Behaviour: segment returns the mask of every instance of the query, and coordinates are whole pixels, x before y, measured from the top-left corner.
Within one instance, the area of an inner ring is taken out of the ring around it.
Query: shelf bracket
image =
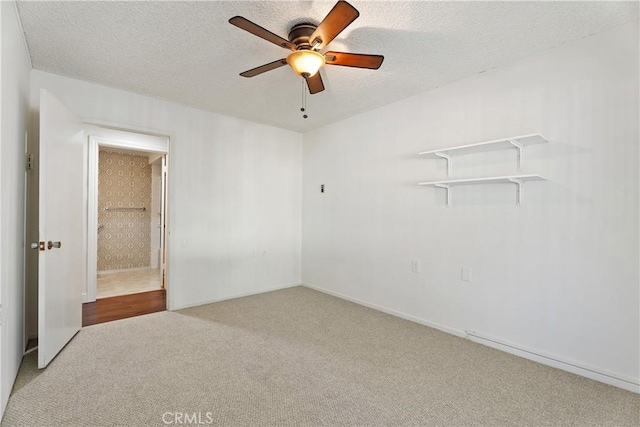
[[[446,191],[446,199],[447,207],[451,206],[451,194],[450,185],[444,184],[435,184],[435,187],[442,188],[444,188]]]
[[[522,195],[524,183],[524,181],[520,179],[516,179],[510,178],[509,181],[517,185],[517,195],[516,204],[517,206],[521,206],[522,202]]]
[[[452,167],[451,156],[447,154],[440,152],[434,152],[433,154],[446,160],[447,162],[447,175],[450,176],[451,176],[452,172]]]
[[[512,144],[517,150],[517,171],[521,171],[523,156],[524,147],[521,143],[516,140],[511,139],[507,141]]]

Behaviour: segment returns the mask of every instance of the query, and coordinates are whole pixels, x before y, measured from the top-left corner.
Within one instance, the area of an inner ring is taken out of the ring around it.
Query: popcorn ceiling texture
[[[105,225],[98,233],[98,271],[149,267],[151,246],[150,226],[151,222],[151,167],[146,156],[100,151],[99,155],[98,212],[98,223]],[[116,208],[112,211],[106,211],[105,207]],[[145,211],[130,209],[144,207]]]
[[[308,98],[308,120],[303,120],[300,113],[301,81],[287,66],[250,79],[239,77],[240,72],[285,57],[288,51],[230,25],[227,19],[241,15],[286,38],[291,25],[303,21],[319,22],[335,4],[334,0],[307,2],[41,2],[19,1],[18,6],[34,68],[160,98],[211,111],[297,131],[307,131],[451,82],[638,19],[638,2],[382,2],[350,1],[360,12],[360,17],[329,45],[331,50],[385,55],[385,61],[378,71],[329,66],[321,71],[326,91]]]

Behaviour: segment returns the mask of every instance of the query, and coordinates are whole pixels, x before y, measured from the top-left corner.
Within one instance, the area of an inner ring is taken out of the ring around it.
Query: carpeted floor
[[[640,425],[640,396],[635,394],[548,367],[307,289],[298,287],[175,312],[164,312],[84,328],[45,371],[37,371],[35,354],[25,358],[5,414],[3,425],[60,426],[101,426],[176,425],[213,423],[228,426],[260,425],[267,426],[301,425],[418,426],[595,425],[636,426]]]

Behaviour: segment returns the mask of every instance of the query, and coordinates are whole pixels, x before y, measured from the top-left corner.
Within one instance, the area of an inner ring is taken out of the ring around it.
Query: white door
[[[84,288],[86,263],[83,242],[84,152],[83,123],[48,91],[41,90],[40,97],[39,234],[38,279],[38,368],[45,368],[82,327],[82,292]]]

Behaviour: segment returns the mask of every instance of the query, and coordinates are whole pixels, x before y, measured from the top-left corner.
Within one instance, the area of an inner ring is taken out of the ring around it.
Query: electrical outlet
[[[467,266],[462,266],[461,271],[461,280],[467,282],[471,282],[471,267]]]
[[[420,260],[416,259],[412,259],[412,272],[415,273],[420,273],[421,269],[420,262]]]

